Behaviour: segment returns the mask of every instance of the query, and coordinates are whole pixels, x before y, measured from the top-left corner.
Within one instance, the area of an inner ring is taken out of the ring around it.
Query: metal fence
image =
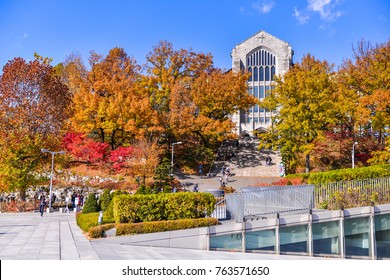
[[[348,199],[354,199],[359,201],[351,201],[356,203],[359,202],[363,204],[371,203],[380,204],[390,203],[390,178],[378,178],[374,179],[369,179],[349,181],[321,184],[316,185],[315,190],[315,204],[316,208],[322,208],[326,203],[326,208],[333,209],[339,207],[340,200],[345,200],[348,196]],[[343,197],[341,197],[341,193],[345,193]],[[355,207],[360,206],[364,206],[362,205],[355,205]]]
[[[289,186],[267,187],[258,187],[242,188],[240,192],[226,195],[226,204],[227,210],[231,217],[232,218],[237,221],[242,221],[252,216],[263,216],[271,214],[280,213],[293,212],[312,209],[314,206],[314,185],[303,185],[301,186]]]

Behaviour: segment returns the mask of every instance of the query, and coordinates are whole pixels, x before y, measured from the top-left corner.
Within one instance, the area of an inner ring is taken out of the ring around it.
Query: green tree
[[[100,210],[95,194],[94,195],[93,193],[89,195],[83,207],[82,213],[84,214],[96,212],[99,212]]]
[[[263,142],[263,146],[267,146],[280,147],[282,157],[291,172],[302,154],[305,159],[305,169],[307,173],[310,172],[310,155],[315,145],[316,141],[320,141],[324,136],[324,132],[328,130],[329,125],[335,123],[337,116],[337,104],[338,98],[336,92],[336,85],[332,68],[326,61],[319,61],[309,54],[304,56],[301,62],[296,64],[284,75],[283,80],[280,76],[276,78],[276,85],[272,95],[267,96],[261,105],[271,110],[277,110],[277,113],[273,120],[273,126],[268,133],[262,135]]]
[[[111,191],[110,189],[106,189],[100,197],[99,202],[99,206],[102,211],[106,211],[107,210],[112,199]]]

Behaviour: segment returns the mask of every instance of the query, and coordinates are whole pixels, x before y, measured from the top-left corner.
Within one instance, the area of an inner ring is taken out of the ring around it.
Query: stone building
[[[286,42],[264,31],[261,31],[239,44],[232,50],[232,71],[235,72],[246,70],[253,74],[248,80],[248,91],[257,98],[261,100],[267,95],[272,93],[274,77],[276,75],[284,75],[288,70],[292,64],[293,58],[293,51],[291,46]],[[254,130],[262,131],[266,130],[271,124],[272,114],[276,114],[275,113],[255,105],[246,112],[242,111],[232,115],[232,121],[236,123],[236,133],[240,135],[253,135]]]

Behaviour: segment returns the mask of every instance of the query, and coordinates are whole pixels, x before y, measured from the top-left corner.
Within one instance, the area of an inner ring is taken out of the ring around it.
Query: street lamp
[[[357,143],[359,142],[354,142],[352,146],[352,168],[356,167],[355,166],[355,145],[359,144]]]
[[[171,161],[171,165],[172,175],[173,173],[173,166],[174,152],[174,145],[178,145],[183,143],[181,142],[174,142],[173,144],[172,142],[172,148]]]
[[[54,163],[54,158],[55,154],[65,154],[65,152],[63,151],[53,152],[55,151],[50,151],[46,149],[41,149],[41,152],[44,153],[51,153],[52,157],[51,169],[50,180],[50,187],[49,204],[49,212],[51,212],[52,208],[52,183],[53,179]]]

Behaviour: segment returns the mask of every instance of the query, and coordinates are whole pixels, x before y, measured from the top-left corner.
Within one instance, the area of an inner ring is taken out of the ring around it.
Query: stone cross
[[[261,35],[257,37],[260,39],[260,43],[263,43],[264,38],[265,38],[264,34],[261,34]]]

